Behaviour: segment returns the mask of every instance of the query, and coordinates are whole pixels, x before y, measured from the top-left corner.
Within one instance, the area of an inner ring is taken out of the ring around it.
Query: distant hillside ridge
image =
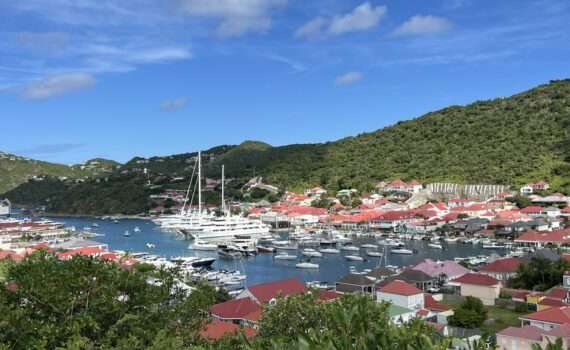
[[[504,185],[516,187],[530,181],[547,180],[555,190],[570,193],[570,80],[556,80],[510,97],[477,102],[464,106],[453,106],[371,132],[327,143],[301,144],[274,147],[263,142],[247,141],[239,145],[222,145],[202,152],[205,177],[220,178],[221,165],[225,165],[226,177],[237,179],[243,183],[254,176],[262,176],[265,183],[278,186],[282,189],[299,191],[310,186],[320,185],[334,192],[347,187],[370,192],[378,181],[397,178],[407,180],[416,179],[423,183],[446,183]],[[163,186],[169,177],[188,178],[193,171],[197,152],[162,157],[134,158],[113,172],[112,179],[104,188],[110,202],[115,198],[130,198],[137,201],[144,199],[143,192],[132,189],[149,182]],[[96,206],[95,194],[103,184],[94,180],[80,186],[68,185],[65,194],[57,197],[76,204],[79,209]],[[8,198],[26,198],[27,204],[52,203],[46,195],[53,193],[45,188],[36,195],[35,184],[28,184],[8,193]],[[134,196],[122,194],[121,180],[125,183]],[[130,204],[131,212],[145,207],[145,203]],[[145,168],[148,173],[146,180],[140,177]],[[74,204],[65,203],[62,207],[69,207]],[[121,205],[114,203],[113,211]],[[26,180],[19,178],[20,183]]]

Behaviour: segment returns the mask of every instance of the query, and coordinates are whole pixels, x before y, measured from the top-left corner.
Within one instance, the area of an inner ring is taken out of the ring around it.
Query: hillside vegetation
[[[349,187],[370,191],[377,181],[399,177],[408,180],[414,178],[424,182],[446,181],[462,183],[476,183],[520,185],[528,181],[547,180],[555,190],[570,192],[570,80],[558,80],[510,97],[478,102],[465,106],[454,106],[372,132],[323,144],[303,144],[274,147],[261,142],[247,141],[237,146],[218,146],[202,153],[206,176],[216,178],[220,176],[221,165],[225,165],[227,178],[247,179],[259,175],[264,176],[264,181],[291,190],[299,190],[306,186],[321,185],[333,191]],[[196,152],[163,157],[135,158],[120,168],[114,180],[119,185],[123,180],[128,186],[115,186],[113,190],[106,192],[108,201],[131,196],[124,191],[133,192],[131,175],[147,169],[150,177],[188,177],[193,169]],[[88,210],[102,199],[98,189],[105,189],[110,184],[91,181],[86,185],[71,186],[65,198],[73,203],[77,210]],[[30,199],[34,184],[28,184],[8,193],[7,197],[20,200],[26,197],[26,204],[45,203],[47,197]],[[135,208],[143,208],[148,204],[140,202]],[[142,198],[142,192],[133,191],[139,195],[131,199]],[[87,185],[90,190],[80,190]]]

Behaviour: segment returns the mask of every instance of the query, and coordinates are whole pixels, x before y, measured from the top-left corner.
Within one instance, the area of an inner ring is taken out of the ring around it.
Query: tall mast
[[[202,211],[202,199],[201,180],[201,151],[199,151],[198,154],[198,206],[199,212],[201,215]]]
[[[225,214],[225,205],[224,192],[225,178],[225,174],[224,172],[225,168],[223,164],[222,166],[222,175],[221,200],[221,206],[222,214],[226,215]]]

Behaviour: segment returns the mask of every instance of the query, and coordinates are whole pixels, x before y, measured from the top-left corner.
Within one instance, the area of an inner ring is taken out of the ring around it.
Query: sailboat
[[[202,205],[202,193],[201,152],[199,152],[197,165],[198,175],[197,181],[198,193],[198,211],[188,211],[183,213],[183,217],[177,228],[178,231],[188,236],[197,240],[216,240],[232,238],[239,236],[257,237],[269,234],[269,227],[259,221],[239,216],[231,215],[231,212],[226,210],[225,201],[225,168],[222,164],[222,173],[221,216],[216,216],[203,210]],[[187,194],[188,195],[190,191],[190,185]]]

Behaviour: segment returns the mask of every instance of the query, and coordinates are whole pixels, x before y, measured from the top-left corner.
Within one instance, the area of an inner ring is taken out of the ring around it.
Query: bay
[[[333,283],[349,272],[351,265],[359,271],[379,266],[379,258],[366,256],[363,249],[360,253],[367,260],[361,262],[347,261],[343,255],[359,255],[358,252],[341,252],[341,254],[324,254],[322,258],[314,258],[310,261],[319,264],[319,269],[311,270],[296,269],[295,265],[298,261],[273,260],[273,254],[259,254],[253,257],[236,260],[219,259],[215,251],[207,252],[188,249],[190,241],[175,233],[164,231],[159,227],[149,220],[135,219],[126,219],[120,220],[116,223],[110,220],[70,217],[58,217],[53,219],[69,226],[75,226],[79,231],[86,227],[90,227],[92,232],[103,235],[91,239],[99,242],[108,244],[110,250],[122,250],[132,252],[146,252],[167,258],[179,256],[209,256],[218,258],[212,267],[216,269],[239,270],[247,275],[247,284],[249,285],[293,277],[297,277],[304,281],[319,281]],[[446,260],[458,257],[468,257],[481,255],[504,254],[502,250],[484,249],[478,245],[455,243],[443,243],[445,250],[429,248],[425,241],[405,241],[406,248],[415,250],[414,255],[404,255],[388,254],[388,265],[409,266],[428,258],[435,260]],[[374,242],[373,238],[355,238],[355,245]],[[300,252],[288,251],[289,254],[299,254],[299,261],[303,259]],[[146,243],[154,244],[155,248],[147,248]],[[123,236],[125,231],[129,231],[130,237]],[[134,232],[136,227],[140,228],[140,232]]]

